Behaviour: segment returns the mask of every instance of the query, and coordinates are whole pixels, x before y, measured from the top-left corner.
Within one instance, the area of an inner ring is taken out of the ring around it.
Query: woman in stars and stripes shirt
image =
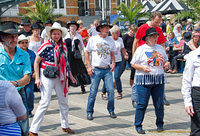
[[[67,32],[67,29],[61,26],[59,23],[55,22],[52,27],[46,27],[46,31],[50,38],[47,42],[43,43],[39,49],[38,48],[38,53],[36,57],[34,66],[36,78],[35,77],[35,82],[38,88],[39,87],[40,87],[41,93],[41,99],[40,101],[31,125],[29,135],[37,135],[38,132],[43,118],[45,113],[46,112],[51,99],[52,91],[54,88],[55,90],[58,98],[60,110],[61,120],[61,126],[63,131],[69,133],[74,133],[74,131],[69,128],[68,119],[68,113],[69,109],[68,104],[68,78],[66,77],[70,77],[70,78],[73,83],[77,83],[75,79],[72,75],[69,66],[67,56],[67,52],[66,45],[67,44],[63,43],[62,38],[66,36]],[[46,77],[43,75],[43,71],[47,65],[51,66],[55,66],[58,67],[59,72],[59,76],[56,78],[50,78]],[[39,72],[39,65],[42,60],[40,71],[40,75]]]

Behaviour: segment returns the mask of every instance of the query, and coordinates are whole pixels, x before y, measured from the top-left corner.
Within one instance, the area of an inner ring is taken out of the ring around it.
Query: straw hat
[[[53,22],[55,23],[51,26],[53,27],[46,26],[46,28],[45,28],[48,36],[50,37],[50,31],[55,29],[56,30],[60,30],[62,33],[62,37],[64,38],[68,32],[66,28],[65,27],[61,27],[61,25],[57,22]]]

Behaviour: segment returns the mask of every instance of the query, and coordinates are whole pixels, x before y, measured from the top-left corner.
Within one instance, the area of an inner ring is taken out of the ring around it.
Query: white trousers
[[[38,106],[31,124],[30,131],[34,133],[38,133],[40,127],[45,113],[46,113],[47,110],[51,99],[52,94],[52,90],[55,89],[57,97],[58,97],[58,101],[60,110],[60,114],[61,126],[63,128],[69,128],[68,119],[68,113],[69,109],[68,104],[68,93],[65,98],[64,95],[63,88],[61,82],[58,78],[54,79],[46,78],[43,74],[42,75],[43,71],[42,69],[41,72],[40,77],[42,84],[40,87],[41,95],[41,99]]]

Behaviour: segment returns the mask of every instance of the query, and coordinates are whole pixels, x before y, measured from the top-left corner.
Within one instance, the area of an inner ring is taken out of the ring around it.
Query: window
[[[57,0],[52,0],[52,6],[54,6],[54,8],[57,8]]]
[[[64,0],[59,0],[59,8],[64,8]]]
[[[95,0],[95,9],[97,10],[101,10],[101,1],[99,0]]]

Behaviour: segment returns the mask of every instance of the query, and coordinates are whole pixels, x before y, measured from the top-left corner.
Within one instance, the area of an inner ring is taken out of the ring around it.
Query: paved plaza
[[[132,106],[131,101],[131,89],[129,85],[129,80],[130,70],[126,70],[121,77],[123,85],[123,99],[119,100],[115,99],[115,112],[117,115],[117,119],[112,119],[110,118],[106,108],[107,106],[107,101],[101,99],[101,92],[102,82],[100,85],[99,92],[98,92],[95,105],[94,120],[90,121],[86,120],[86,111],[87,101],[89,93],[88,94],[90,85],[86,87],[87,93],[82,95],[80,87],[76,88],[70,88],[69,95],[69,104],[70,108],[69,115],[69,122],[70,126],[75,132],[74,136],[137,136],[141,135],[137,133],[134,126],[134,118],[135,110]],[[150,99],[143,124],[143,129],[148,130],[146,136],[189,136],[190,128],[190,120],[189,116],[185,112],[183,100],[181,92],[182,74],[167,74],[166,93],[167,98],[171,105],[165,107],[164,127],[165,131],[159,134],[156,130],[155,119],[155,115],[154,108],[152,104],[152,100]],[[62,132],[60,124],[59,109],[57,98],[53,90],[52,99],[50,105],[46,113],[39,132],[39,136],[63,136],[67,133]],[[40,93],[35,93],[35,108],[33,112],[34,113],[37,107],[38,103],[40,99]],[[114,94],[117,96],[117,93]]]

